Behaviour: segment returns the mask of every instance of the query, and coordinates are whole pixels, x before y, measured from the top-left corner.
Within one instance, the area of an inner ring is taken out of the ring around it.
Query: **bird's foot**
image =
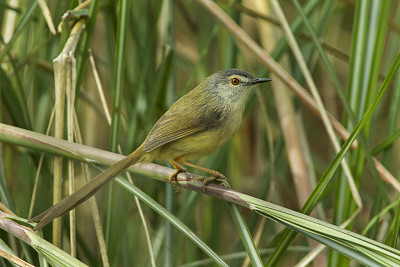
[[[179,165],[177,163],[176,166],[174,164],[175,171],[169,176],[169,180],[170,184],[174,187],[178,187],[180,186],[177,178],[178,174],[182,172],[187,172],[187,170]]]
[[[205,186],[206,186],[210,183],[215,180],[220,182],[220,186],[221,185],[227,188],[230,188],[228,181],[229,180],[227,177],[220,173],[216,171],[215,171],[212,176],[209,177],[204,179],[203,182],[203,186],[202,188],[204,193],[205,191]]]

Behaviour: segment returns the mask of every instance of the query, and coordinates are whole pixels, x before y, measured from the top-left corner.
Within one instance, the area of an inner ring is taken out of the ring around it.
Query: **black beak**
[[[255,84],[269,82],[272,80],[268,78],[256,78],[252,80],[251,83],[252,85]]]

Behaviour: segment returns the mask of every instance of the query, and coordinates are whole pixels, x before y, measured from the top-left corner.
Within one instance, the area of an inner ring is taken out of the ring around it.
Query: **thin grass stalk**
[[[108,124],[111,125],[111,117],[109,107],[107,103],[103,88],[101,84],[100,78],[98,72],[96,65],[91,49],[89,51],[89,62],[90,60],[91,67],[96,84],[96,89],[97,87],[98,91],[102,106],[102,110],[103,110]]]
[[[351,108],[356,114],[356,118],[360,116],[356,112],[358,106],[357,102],[359,98],[356,94],[358,90],[355,89],[362,85],[361,84],[361,78],[364,58],[363,57],[364,50],[365,44],[365,37],[367,29],[368,12],[368,8],[370,0],[364,1],[357,1],[355,12],[355,22],[353,27],[352,44],[351,51],[350,64],[347,83],[347,88],[355,88],[352,90],[345,91],[347,92],[347,99],[349,99]],[[347,123],[349,128],[353,126],[352,122],[350,121]]]
[[[128,1],[122,0],[120,6],[119,11],[119,15],[117,37],[117,42],[116,44],[117,48],[115,56],[116,58],[115,72],[115,76],[113,82],[113,91],[112,106],[110,138],[111,141],[110,146],[111,151],[116,152],[118,148],[119,140],[120,127],[121,117],[121,104],[123,96],[123,90],[124,70],[123,66],[125,59],[125,49],[127,30],[127,25],[128,19],[127,15],[128,7]]]
[[[12,255],[17,256],[17,255],[12,248],[5,243],[1,238],[0,241],[0,249],[5,252]],[[6,213],[11,214],[13,214],[12,212],[10,213],[6,209],[2,210]],[[3,259],[4,265],[6,265],[4,260]]]
[[[110,266],[105,239],[104,239],[102,223],[100,218],[99,209],[95,198],[90,198],[89,201],[91,207],[91,211],[93,216],[93,221],[98,242],[101,256],[104,267],[108,267]],[[77,143],[82,144],[83,142],[76,112],[74,112],[74,126],[75,136]],[[87,164],[81,163],[84,177],[86,182],[89,182],[89,168]]]
[[[374,96],[378,83],[380,66],[381,66],[384,44],[386,37],[386,31],[388,27],[388,19],[391,8],[391,1],[374,1],[372,9],[373,11],[372,17],[370,20],[371,27],[373,31],[371,31],[368,43],[369,43],[369,49],[368,54],[372,54],[374,56],[368,57],[367,66],[368,68],[365,72],[364,83],[367,88],[371,88],[367,92],[364,107],[370,104]],[[378,184],[371,210],[370,215],[371,218],[380,212],[385,197],[386,185],[381,179],[375,179],[376,183]],[[378,233],[378,226],[377,224],[368,232],[368,236],[375,239]],[[367,126],[368,131],[365,131],[365,135],[369,135],[372,121],[370,121]]]
[[[43,159],[44,159],[44,155],[45,154],[41,153],[35,177],[34,188],[33,186],[32,194],[29,211],[28,214],[28,218],[31,218],[33,214],[35,204],[36,200],[38,186],[39,176],[42,169]],[[55,107],[53,107],[46,132],[46,135],[49,135],[54,121],[55,111]]]
[[[14,33],[8,43],[3,46],[0,52],[0,62],[2,62],[7,54],[8,54],[13,45],[17,38],[28,24],[38,4],[37,1],[33,1],[32,4],[26,12],[22,17],[22,19],[16,28]]]
[[[224,62],[224,68],[232,68],[236,66],[237,66],[237,54],[238,50],[233,40],[228,34],[225,46],[221,50],[225,53]],[[231,17],[236,23],[240,24],[240,17],[241,19],[240,12],[232,8],[235,3],[237,4],[235,0],[231,0],[228,2],[228,6],[227,8],[230,12],[231,13]]]
[[[398,76],[395,83],[394,88],[395,89],[393,93],[392,102],[390,106],[390,109],[387,130],[387,136],[390,132],[395,131],[389,137],[384,140],[391,139],[389,144],[391,144],[400,137],[400,129],[394,130],[394,127],[396,127],[398,115],[398,111],[400,104],[400,89],[399,91],[400,83],[400,77]],[[392,247],[396,246],[400,230],[400,205],[398,205],[393,219],[389,233],[386,239],[385,243]],[[384,151],[382,160],[385,165],[389,166],[391,161],[391,157],[393,144]],[[389,138],[394,135],[393,139]]]
[[[396,211],[395,215],[392,222],[390,230],[389,235],[386,240],[386,244],[387,244],[395,249],[398,241],[398,237],[400,225],[400,205],[398,205]]]
[[[22,89],[23,87],[20,80],[17,75],[17,86],[9,86],[2,81],[2,87],[9,88],[10,92],[3,93],[6,99],[6,104],[13,105],[17,104],[19,107],[17,114],[13,117],[25,128],[31,129],[31,121],[27,106],[26,96],[24,91]],[[11,64],[15,71],[17,70],[16,65],[13,58],[10,54],[10,50],[15,44],[17,39],[22,33],[25,28],[28,24],[31,19],[34,12],[37,6],[37,2],[35,0],[32,4],[23,15],[13,34],[7,44],[1,47],[0,52],[0,62],[3,62],[6,55],[8,55]],[[3,71],[3,66],[0,70],[0,78],[5,79],[9,82],[7,75]],[[11,96],[11,100],[16,103],[8,103]],[[14,111],[12,106],[10,109],[13,114]],[[1,77],[3,74],[5,77]]]
[[[91,0],[88,13],[88,17],[86,20],[86,29],[82,37],[81,43],[79,49],[79,55],[77,58],[77,79],[76,83],[77,93],[78,95],[82,84],[86,66],[87,54],[90,47],[93,35],[95,25],[100,6],[100,0]]]
[[[152,246],[151,240],[145,217],[139,200],[136,195],[134,197],[136,205],[138,208],[138,212],[140,217],[143,224],[144,231],[146,239],[148,249],[150,260],[151,266],[154,267],[156,266],[155,258]],[[130,177],[130,175],[128,172],[128,177]],[[130,180],[131,184],[134,184],[131,182]]]
[[[271,53],[271,57],[278,61],[283,54],[288,48],[288,44],[286,39],[285,37],[281,37],[279,41],[277,43],[274,49]],[[307,15],[313,14],[312,13],[321,3],[321,1],[317,0],[310,0],[305,4],[304,11]],[[300,33],[303,21],[300,17],[296,17],[294,21],[292,22],[291,26],[291,30],[295,35],[295,36]]]
[[[176,247],[174,246],[172,230],[172,224],[169,220],[165,220],[164,225],[165,232],[164,245],[165,246],[163,252],[163,264],[167,267],[173,266],[173,255],[179,255],[179,253],[176,253]],[[173,214],[174,210],[173,203],[173,189],[167,184],[165,188],[165,207],[168,212],[172,214]]]
[[[56,34],[56,32],[53,20],[49,9],[45,1],[43,0],[39,0],[37,1],[40,7],[43,14],[43,16],[46,22],[51,33],[54,35]]]
[[[371,150],[371,154],[376,155],[377,155],[382,152],[384,153],[384,156],[388,156],[385,158],[389,158],[393,145],[396,140],[400,138],[400,128],[397,129],[390,132],[392,133],[387,132],[388,136],[379,143],[372,149]],[[400,97],[400,93],[398,93],[400,90],[394,90],[393,102],[396,103],[399,101]],[[395,122],[394,123],[394,127],[396,124],[396,120],[390,120],[390,119],[394,117],[389,117],[389,121]],[[389,127],[389,123],[388,125],[388,129],[393,127]],[[400,87],[396,86],[395,86],[396,89]],[[387,162],[386,165],[389,165],[389,162]],[[394,105],[390,105],[391,108]]]
[[[9,190],[8,191],[6,176],[3,163],[3,156],[4,155],[0,154],[0,197],[2,204],[6,206],[6,207],[14,212],[15,212],[15,208],[11,198]]]
[[[72,53],[70,57],[70,61],[68,65],[67,69],[64,75],[68,76],[66,92],[67,110],[67,140],[70,142],[74,142],[74,123],[75,103],[76,69],[76,60]],[[76,257],[76,221],[75,210],[71,210],[69,213],[70,229],[70,246],[71,252],[70,252],[73,257]],[[74,164],[73,160],[68,160],[68,181],[69,193],[72,194],[75,190],[75,185]]]
[[[111,119],[110,138],[110,150],[114,152],[118,152],[118,147],[120,135],[120,126],[122,109],[121,104],[123,96],[123,91],[124,69],[123,65],[125,61],[125,49],[127,29],[128,0],[122,0],[119,7],[119,13],[116,48],[115,73],[113,84],[112,109]],[[107,201],[106,199],[107,210],[105,218],[105,236],[106,244],[109,245],[110,236],[113,201],[113,184],[111,183],[107,190]]]
[[[389,211],[399,205],[399,200],[398,200],[394,202],[381,209],[380,212],[373,217],[371,219],[361,233],[361,235],[366,235],[370,229],[372,227],[376,224],[382,219],[383,215],[387,214]]]
[[[263,266],[263,263],[261,259],[257,249],[254,243],[253,239],[242,214],[242,213],[237,205],[232,204],[228,203],[229,208],[233,218],[237,227],[243,243],[245,247],[247,254],[250,259],[252,266]]]
[[[388,122],[386,132],[386,140],[389,136],[397,134],[394,140],[390,141],[392,142],[399,137],[400,133],[398,133],[400,129],[396,130],[397,124],[397,120],[399,115],[400,99],[400,90],[398,89],[400,86],[400,77],[397,75],[393,88],[393,94],[391,98],[392,100],[389,106]],[[390,52],[386,54],[386,58],[391,58],[397,53],[398,49],[398,45],[400,41],[399,35],[392,32],[388,32],[391,33],[388,42],[389,44],[393,44],[389,49]],[[383,164],[389,168],[391,160],[391,155],[393,150],[392,143],[390,143],[391,147],[386,147],[385,151],[383,152],[382,161]],[[396,16],[400,7],[399,3],[396,3],[393,21],[388,21],[396,24],[400,22],[400,16]],[[373,152],[377,146],[372,150]]]
[[[398,240],[399,233],[400,229],[400,205],[398,205],[390,227],[390,230],[386,238],[385,243],[392,247],[396,247]],[[393,95],[393,101],[390,107],[389,121],[387,131],[389,132],[396,124],[398,111],[397,110],[400,104],[400,90],[398,90],[400,80],[398,76],[394,88],[396,88]],[[392,146],[391,148],[386,149],[383,156],[383,160],[386,165],[390,165],[390,155],[392,151]],[[399,129],[394,133],[398,133],[396,139],[400,136],[400,131]]]
[[[54,60],[55,93],[55,137],[63,140],[64,134],[64,120],[65,92],[66,80],[67,78],[63,68],[64,60],[61,52],[59,57]],[[63,158],[59,156],[55,156],[53,163],[53,204],[55,204],[61,200],[62,196],[62,170]],[[62,246],[61,245],[61,220],[62,219],[58,218],[53,221],[53,244],[58,247]]]
[[[166,33],[166,36],[164,36],[164,41],[172,51],[175,50],[174,33],[175,24],[174,13],[174,2],[171,0],[166,0],[162,2],[161,11],[161,21],[163,25],[160,25]],[[163,264],[168,267],[176,265],[176,257],[173,255],[179,255],[179,251],[177,248],[177,237],[173,235],[173,224],[170,220],[166,220],[163,224],[165,231],[164,245],[163,254]],[[171,69],[169,72],[168,76],[165,77],[166,95],[165,103],[169,106],[172,104],[175,93],[175,75],[174,66],[175,60],[173,55],[171,61]],[[174,207],[174,199],[173,188],[168,184],[164,186],[165,198],[165,207],[167,211],[173,214],[175,210]],[[150,59],[145,58],[146,62]]]
[[[14,255],[8,253],[0,249],[0,257],[1,257],[8,260],[10,263],[14,263],[16,266],[29,267],[34,267],[34,265],[32,265],[18,257]]]

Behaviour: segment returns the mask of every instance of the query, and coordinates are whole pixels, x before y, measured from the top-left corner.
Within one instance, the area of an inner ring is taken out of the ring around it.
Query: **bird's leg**
[[[222,174],[217,171],[213,170],[197,165],[190,162],[178,160],[176,160],[180,163],[184,165],[192,167],[208,173],[212,175],[213,176],[204,179],[203,182],[203,186],[208,184],[214,180],[219,179],[226,180],[222,183],[226,186],[229,187],[227,184],[228,178],[226,177]],[[203,188],[203,192],[204,191],[204,187]]]
[[[186,169],[181,166],[176,162],[172,160],[169,160],[171,164],[172,164],[175,169],[175,171],[170,175],[169,180],[170,184],[175,187],[178,187],[179,185],[177,178],[177,175],[181,172],[186,172]]]

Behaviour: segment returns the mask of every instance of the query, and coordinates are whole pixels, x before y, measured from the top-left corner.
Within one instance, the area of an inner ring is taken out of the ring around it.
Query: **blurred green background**
[[[300,209],[318,180],[336,154],[320,119],[244,46],[197,1],[171,0],[93,1],[80,12],[71,12],[71,18],[60,26],[61,33],[52,34],[41,7],[36,0],[0,1],[0,122],[42,133],[46,132],[54,104],[55,81],[52,62],[61,52],[72,28],[78,19],[84,20],[86,25],[77,47],[76,99],[75,106],[84,144],[106,150],[116,150],[115,144],[120,143],[124,154],[130,153],[144,140],[152,126],[176,99],[195,87],[200,81],[217,70],[228,68],[240,68],[258,77],[271,77],[272,84],[258,86],[247,105],[245,121],[239,133],[219,151],[196,163],[226,174],[233,189],[294,210]],[[371,103],[399,49],[399,1],[307,0],[300,3],[320,42],[332,67],[334,75],[329,74],[293,1],[279,1],[289,22],[297,25],[294,31],[304,57],[326,108],[345,128],[351,131]],[[399,78],[391,84],[363,133],[369,152],[360,148],[349,153],[346,157],[363,202],[363,209],[349,226],[350,230],[360,233],[371,223],[364,235],[395,247],[397,239],[396,225],[399,221],[395,208],[377,216],[384,208],[398,199],[398,192],[384,181],[365,159],[365,154],[375,155],[394,177],[399,177],[398,111],[400,99]],[[170,185],[135,174],[132,179],[136,185],[178,217],[219,255],[233,255],[244,250],[240,237],[225,202],[188,190],[174,190]],[[150,260],[142,224],[133,197],[119,186],[115,185],[96,194],[102,217],[110,266],[149,266]],[[251,0],[238,1],[216,0],[217,4],[297,80],[303,87],[309,88],[289,47],[269,1]],[[20,217],[28,217],[40,152],[0,142],[2,201]],[[192,263],[207,257],[198,247],[175,229],[168,226],[162,217],[146,206],[142,205],[154,251],[155,260],[158,266],[173,266]],[[314,216],[334,224],[341,224],[357,209],[343,173],[340,169],[324,192]],[[88,204],[77,208],[77,258],[91,266],[102,266],[101,258]],[[261,256],[266,262],[284,227],[243,209],[243,213],[259,249],[271,249]],[[53,200],[53,155],[45,154],[38,186],[38,192],[33,214],[48,208]],[[89,59],[89,47],[93,56],[110,111],[119,101],[120,123],[112,116],[114,127],[110,127],[105,116]],[[299,234],[281,261],[279,266],[292,266],[315,245]],[[78,1],[50,1],[46,2],[56,29],[67,11],[77,7]],[[313,263],[317,266],[355,266],[353,262],[333,251],[325,250]],[[0,236],[23,259],[26,252],[2,230]],[[67,216],[63,216],[62,249],[69,250]],[[227,261],[232,267],[249,264],[243,255]],[[80,164],[75,162],[76,187],[84,183]],[[51,240],[51,227],[45,227],[44,238]],[[338,94],[338,83],[344,92],[343,99]],[[286,91],[286,101],[276,94]],[[348,112],[346,105],[352,109],[354,119]],[[91,168],[91,178],[99,171]],[[67,181],[63,179],[64,187],[67,193]],[[63,171],[68,171],[65,160]],[[35,256],[31,263],[37,264]],[[203,174],[191,169],[192,173]]]

